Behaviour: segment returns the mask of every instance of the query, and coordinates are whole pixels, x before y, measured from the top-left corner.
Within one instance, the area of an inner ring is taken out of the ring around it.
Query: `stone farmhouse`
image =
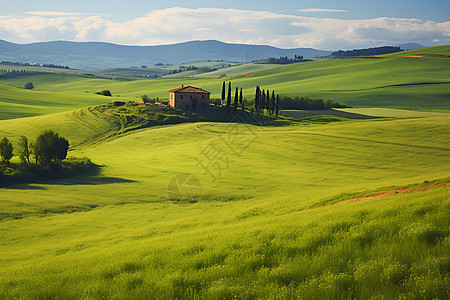
[[[203,89],[191,86],[183,86],[178,88],[170,90],[169,105],[171,107],[179,109],[192,110],[201,110],[208,109],[210,101],[210,92],[203,90]]]

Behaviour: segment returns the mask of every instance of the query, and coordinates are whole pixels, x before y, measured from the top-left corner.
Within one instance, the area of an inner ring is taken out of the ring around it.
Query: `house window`
[[[192,100],[192,95],[190,95],[190,99]]]
[[[183,99],[183,95],[180,95],[180,99]]]
[[[204,100],[204,95],[202,95],[202,100]]]

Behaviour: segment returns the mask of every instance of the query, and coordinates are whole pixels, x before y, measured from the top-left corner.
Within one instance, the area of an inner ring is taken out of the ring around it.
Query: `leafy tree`
[[[59,136],[59,134],[51,130],[46,130],[38,136],[34,145],[33,149],[34,154],[36,158],[36,162],[38,162],[42,165],[45,165],[49,163],[53,160],[59,162],[66,158],[67,152],[69,145],[68,141],[64,138]]]
[[[59,137],[58,138],[55,142],[54,147],[55,148],[54,153],[54,159],[59,163],[67,157],[68,147],[69,149],[69,143],[65,138]]]
[[[23,134],[20,138],[19,143],[19,154],[20,160],[24,163],[30,164],[30,157],[32,150],[31,146],[28,141],[28,140],[25,135],[24,137]]]
[[[0,155],[2,158],[2,162],[9,164],[10,161],[13,156],[13,147],[9,140],[5,137],[0,141]]]
[[[221,103],[223,106],[223,104],[225,100],[226,85],[224,80],[223,82],[222,88],[221,99],[222,100]]]
[[[24,87],[26,89],[32,90],[34,87],[33,83],[29,82],[25,84]]]
[[[226,112],[228,113],[230,112],[231,104],[231,82],[229,82],[228,91],[227,99],[226,108]]]
[[[150,101],[149,97],[146,95],[142,95],[141,98],[142,99],[144,103],[149,103]]]

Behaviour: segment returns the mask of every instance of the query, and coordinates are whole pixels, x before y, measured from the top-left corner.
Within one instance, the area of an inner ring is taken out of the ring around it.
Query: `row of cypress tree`
[[[232,110],[234,116],[235,114],[236,116],[238,108],[240,107],[243,112],[245,108],[245,104],[243,98],[243,92],[242,88],[240,88],[240,92],[238,87],[235,88],[235,93],[233,107],[231,107],[232,103],[232,85],[230,81],[228,84],[228,90],[227,97],[225,98],[226,85],[225,81],[223,82],[221,98],[222,100],[222,105],[225,100],[226,99],[226,111],[228,115]]]
[[[255,102],[254,106],[257,113],[263,113],[265,112],[269,115],[276,115],[278,118],[279,108],[279,94],[275,95],[275,91],[273,91],[271,96],[269,90],[266,91],[258,86],[257,85],[255,95]],[[245,102],[243,99],[243,91],[240,87],[240,92],[238,87],[235,88],[235,93],[233,107],[232,104],[232,85],[230,81],[228,84],[228,92],[226,92],[226,83],[227,82],[223,81],[221,98],[222,106],[226,99],[226,106],[225,104],[227,115],[232,111],[235,116],[239,107],[240,107],[243,112],[245,108]]]
[[[254,102],[255,110],[259,113],[264,113],[264,111],[269,115],[274,115],[275,113],[276,117],[278,117],[279,111],[279,95],[278,93],[275,97],[275,92],[276,91],[272,90],[272,95],[269,90],[266,91],[258,86],[256,87],[255,96],[255,104]]]

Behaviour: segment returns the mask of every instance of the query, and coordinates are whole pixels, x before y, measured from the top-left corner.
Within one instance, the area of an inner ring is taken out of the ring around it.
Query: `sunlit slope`
[[[42,209],[44,199],[56,199],[56,207],[69,205],[59,195],[64,194],[77,199],[77,194],[83,195],[80,200],[70,201],[70,206],[105,203],[165,202],[169,180],[179,173],[192,173],[197,175],[202,183],[204,192],[201,201],[226,201],[254,199],[260,204],[289,209],[300,209],[338,198],[343,194],[351,195],[388,186],[409,184],[448,176],[450,136],[447,129],[450,124],[450,117],[381,121],[352,121],[321,125],[307,125],[283,127],[261,127],[238,124],[218,124],[214,123],[184,124],[140,130],[71,152],[70,155],[90,157],[95,163],[105,165],[102,175],[113,178],[111,186],[100,184],[79,189],[76,184],[60,186],[56,185],[47,186],[37,194],[39,199],[26,206],[27,212],[39,203],[38,208]],[[8,190],[3,199],[14,202],[29,201],[37,191]],[[88,137],[88,131],[82,126],[67,128],[60,126],[71,142]],[[77,127],[80,132],[80,138],[74,134]],[[211,170],[201,167],[211,164]],[[20,212],[22,204],[15,208]],[[232,132],[241,132],[235,137]]]
[[[49,114],[40,116],[21,118],[6,120],[0,120],[0,136],[9,138],[16,145],[21,134],[34,141],[38,134],[45,130],[54,130],[66,138],[69,142],[71,147],[79,146],[83,144],[95,142],[99,138],[106,138],[119,133],[124,129],[124,121],[120,118],[100,114],[92,108],[86,108],[78,110]]]
[[[0,80],[0,120],[40,115],[70,110],[87,106],[104,103],[112,100],[113,99],[97,95],[74,91],[63,92],[62,90],[58,91],[49,91],[29,90],[14,87],[3,84],[2,85]],[[32,79],[40,78],[38,76]]]
[[[272,64],[263,64],[250,63],[246,64],[240,64],[236,66],[233,66],[217,70],[217,71],[210,72],[196,75],[195,77],[209,77],[207,78],[215,77],[230,76],[235,75],[252,73],[252,72],[260,70],[273,68],[278,66],[280,65]]]
[[[450,110],[450,82],[450,60],[444,59],[417,57],[393,57],[382,59],[364,59],[360,58],[350,59],[317,61],[295,64],[235,75],[220,79],[196,79],[192,78],[176,79],[161,79],[130,81],[120,81],[101,79],[83,78],[69,75],[65,75],[61,79],[57,74],[41,75],[25,74],[12,78],[4,78],[1,82],[19,87],[28,81],[34,82],[37,90],[78,92],[83,91],[93,93],[100,89],[109,89],[116,95],[131,97],[139,97],[144,94],[163,99],[167,99],[169,90],[182,84],[198,86],[212,92],[212,97],[220,97],[222,80],[232,81],[234,85],[244,88],[244,96],[250,99],[254,97],[254,87],[259,85],[266,89],[274,90],[282,95],[301,95],[328,98],[354,106],[372,107],[415,108],[426,110],[438,109]]]
[[[413,297],[424,293],[434,299],[448,292],[447,267],[449,189],[444,188],[353,203],[331,204],[363,193],[449,176],[450,154],[450,117],[394,120],[376,120],[277,127],[265,127],[214,123],[184,124],[141,130],[81,149],[73,151],[69,155],[87,156],[97,163],[106,165],[101,176],[89,178],[76,178],[0,189],[1,230],[4,234],[0,242],[2,273],[0,280],[0,295],[6,298],[120,298],[146,295],[150,297],[187,298],[198,295],[208,298],[262,298],[266,296],[307,299],[349,297],[364,298],[382,294],[384,298]],[[178,173],[194,173],[201,182],[202,194],[195,203],[178,203],[167,200],[168,183]],[[207,173],[198,163],[208,164],[208,159],[218,159],[222,167],[220,176],[213,166]]]
[[[420,56],[419,55],[435,57],[441,57],[450,56],[450,45],[441,45],[443,46],[439,46],[424,48],[417,49],[394,53],[385,55],[381,55],[384,56],[395,56],[416,55]]]
[[[260,85],[269,87],[286,94],[302,94],[334,99],[340,102],[355,106],[370,106],[408,108],[450,108],[449,95],[450,61],[427,58],[403,58],[375,59],[349,59],[313,62],[304,64],[292,65],[274,69],[255,72],[251,77],[258,76]],[[253,80],[251,78],[245,78],[244,82]]]

